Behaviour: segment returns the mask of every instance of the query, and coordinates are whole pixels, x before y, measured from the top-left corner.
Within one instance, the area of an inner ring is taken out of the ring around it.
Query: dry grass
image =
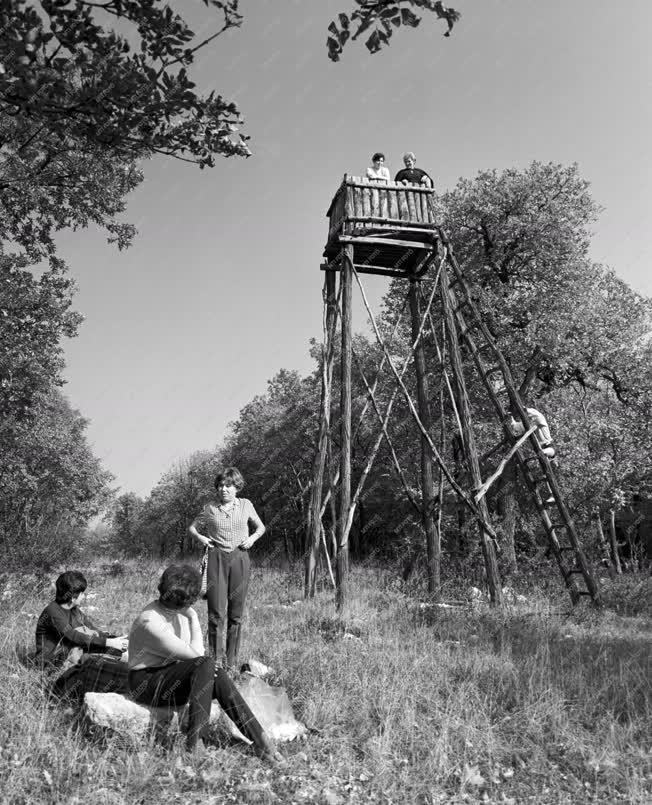
[[[336,620],[331,593],[321,592],[313,602],[301,602],[300,575],[258,569],[251,587],[243,653],[270,664],[288,690],[298,716],[314,729],[306,743],[283,746],[287,766],[272,770],[239,746],[223,746],[203,756],[187,757],[181,749],[166,753],[154,744],[130,749],[117,741],[93,742],[79,728],[72,713],[47,705],[35,674],[22,668],[13,657],[14,645],[31,640],[36,616],[49,598],[46,580],[6,578],[3,607],[0,733],[0,790],[3,803],[198,803],[438,803],[477,802],[518,803],[649,802],[652,791],[650,764],[650,616],[586,610],[556,614],[548,601],[534,597],[505,611],[436,609],[407,596],[387,575],[369,568],[353,572],[350,610],[344,622]],[[153,596],[161,565],[133,562],[121,573],[105,565],[86,568],[92,605],[109,614],[104,623],[127,628],[134,613]],[[608,595],[622,611],[636,611],[649,596],[650,582],[638,580],[634,591],[628,579],[611,586]],[[562,591],[554,603],[568,609]]]

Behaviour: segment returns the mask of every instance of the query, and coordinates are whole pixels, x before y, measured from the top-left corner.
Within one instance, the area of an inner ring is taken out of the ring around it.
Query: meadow
[[[256,568],[250,591],[242,658],[254,657],[274,668],[273,682],[286,686],[297,716],[311,728],[307,740],[280,745],[286,762],[271,768],[239,745],[223,743],[196,755],[187,755],[180,746],[168,751],[153,743],[133,746],[113,736],[90,737],[74,711],[47,702],[38,675],[22,667],[15,657],[14,646],[31,642],[37,615],[51,597],[51,576],[5,574],[0,581],[2,607],[0,713],[0,802],[13,805],[51,803],[70,805],[190,803],[387,803],[580,803],[645,803],[652,797],[650,695],[652,630],[650,617],[651,583],[643,574],[604,581],[607,605],[601,612],[586,606],[574,610],[561,587],[525,590],[525,597],[497,612],[482,603],[447,609],[433,605],[386,570],[370,567],[352,570],[350,606],[344,619],[336,619],[332,591],[324,587],[311,602],[301,601],[301,569]],[[157,578],[164,564],[144,560],[113,564],[95,561],[82,569],[89,581],[87,609],[103,626],[127,630],[135,612],[155,596]],[[449,598],[465,598],[465,589],[449,589]],[[196,604],[205,624],[205,606]]]

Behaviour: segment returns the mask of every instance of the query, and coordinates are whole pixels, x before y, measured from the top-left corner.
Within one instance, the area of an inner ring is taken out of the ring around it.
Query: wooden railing
[[[339,234],[354,234],[356,230],[372,228],[410,228],[435,229],[436,225],[433,202],[435,190],[420,185],[373,181],[368,179],[346,175],[329,208],[327,215],[329,219],[329,241]]]

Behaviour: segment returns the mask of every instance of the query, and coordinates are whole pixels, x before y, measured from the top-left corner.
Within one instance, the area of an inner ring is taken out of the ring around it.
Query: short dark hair
[[[55,582],[56,593],[55,598],[56,603],[63,604],[69,603],[87,588],[87,582],[83,574],[77,571],[67,571],[59,575]]]
[[[373,154],[372,158],[372,162],[382,158],[383,160],[385,159],[385,155],[381,152],[377,152]]]
[[[235,467],[228,467],[217,474],[214,484],[216,490],[219,487],[220,483],[224,482],[235,485],[236,489],[238,492],[244,487],[245,483],[244,479],[240,471]]]
[[[198,599],[201,587],[201,577],[199,571],[189,564],[175,564],[165,569],[159,582],[158,588],[161,602],[170,608],[181,609],[191,605]]]

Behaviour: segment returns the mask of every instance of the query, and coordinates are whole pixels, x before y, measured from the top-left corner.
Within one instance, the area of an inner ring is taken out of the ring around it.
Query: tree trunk
[[[593,515],[596,527],[596,534],[598,538],[598,542],[602,556],[610,561],[610,555],[609,548],[606,541],[603,528],[599,509],[594,509]]]
[[[458,532],[456,542],[456,554],[458,559],[464,556],[467,552],[468,547],[465,539],[467,520],[467,510],[463,502],[458,497],[456,500],[456,509],[458,528]],[[451,439],[454,467],[454,480],[462,487],[464,487],[465,473],[463,448],[459,434],[455,433]]]
[[[612,557],[617,575],[622,575],[622,568],[619,555],[617,541],[615,525],[615,510],[612,508],[609,513],[610,514],[609,521],[610,539],[611,545]]]
[[[513,459],[504,471],[498,493],[498,512],[502,519],[503,549],[510,573],[517,573],[518,569],[514,538],[518,507],[516,497],[516,467]]]
[[[422,522],[426,540],[428,590],[429,594],[436,594],[439,586],[435,569],[435,561],[438,543],[434,512],[436,499],[434,483],[432,453],[428,441],[422,432],[420,440],[421,452]],[[417,399],[419,416],[426,431],[431,432],[432,420],[429,401],[429,392],[425,356],[422,339],[417,340],[421,327],[422,316],[420,307],[417,281],[410,280],[409,295],[414,364],[417,382]]]

